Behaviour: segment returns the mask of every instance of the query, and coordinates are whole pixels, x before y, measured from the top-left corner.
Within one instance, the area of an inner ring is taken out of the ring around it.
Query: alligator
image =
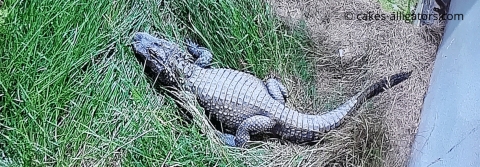
[[[324,114],[316,115],[304,114],[285,106],[285,100],[288,96],[287,88],[276,78],[270,77],[264,81],[251,74],[231,69],[209,67],[212,60],[212,53],[207,49],[190,40],[186,40],[186,51],[173,41],[163,38],[157,38],[145,32],[138,32],[134,34],[132,46],[137,59],[144,67],[145,73],[154,79],[154,85],[159,84],[163,86],[176,87],[194,94],[198,102],[213,119],[221,123],[224,128],[231,130],[232,134],[216,131],[220,138],[226,145],[234,147],[247,147],[250,140],[251,135],[266,134],[272,134],[294,143],[305,143],[318,141],[322,134],[340,126],[345,117],[356,109],[368,99],[409,78],[412,72],[401,72],[385,78],[359,92],[335,109]]]

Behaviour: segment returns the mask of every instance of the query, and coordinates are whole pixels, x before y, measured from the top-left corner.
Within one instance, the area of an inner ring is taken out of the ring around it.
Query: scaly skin
[[[232,146],[244,147],[246,142],[250,140],[250,135],[261,133],[272,133],[278,135],[287,140],[298,143],[318,140],[321,134],[339,126],[346,115],[358,108],[363,102],[388,88],[397,84],[408,78],[412,72],[395,74],[374,84],[363,91],[358,93],[336,109],[321,115],[313,115],[303,114],[289,108],[284,105],[287,94],[285,87],[278,81],[272,78],[268,79],[265,83],[255,76],[242,72],[230,69],[221,69],[201,68],[209,65],[212,55],[206,48],[201,47],[187,40],[189,54],[198,59],[194,63],[189,59],[189,55],[173,43],[163,39],[156,38],[146,33],[136,33],[133,39],[133,48],[139,61],[145,65],[147,74],[164,86],[170,86],[181,87],[195,94],[201,106],[215,119],[222,123],[223,127],[234,131],[235,135],[218,133],[226,144]]]

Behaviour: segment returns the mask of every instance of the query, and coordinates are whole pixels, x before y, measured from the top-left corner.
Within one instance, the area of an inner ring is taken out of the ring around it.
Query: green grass
[[[390,12],[400,12],[404,14],[411,14],[414,9],[415,5],[418,1],[419,0],[379,0],[379,1],[382,6],[382,8]]]
[[[155,1],[108,1],[66,0],[62,1],[48,0],[39,1],[7,0],[0,10],[0,22],[0,39],[2,43],[0,54],[0,155],[4,154],[8,159],[0,159],[0,165],[42,166],[93,165],[103,166],[116,164],[150,166],[171,165],[190,166],[242,166],[241,158],[225,153],[225,149],[211,142],[202,133],[198,124],[185,124],[177,113],[177,108],[169,97],[165,97],[154,90],[143,73],[142,68],[136,61],[129,45],[132,34],[137,31],[157,32],[180,43],[187,35],[212,49],[218,66],[249,70],[261,78],[272,71],[287,75],[298,75],[307,82],[312,82],[311,68],[302,49],[307,44],[303,33],[284,30],[278,21],[273,18],[267,6],[259,1],[246,2],[233,0],[220,2],[203,0]]]
[[[7,16],[8,16],[8,11],[5,9],[0,9],[0,25],[3,25],[5,22],[4,18]]]

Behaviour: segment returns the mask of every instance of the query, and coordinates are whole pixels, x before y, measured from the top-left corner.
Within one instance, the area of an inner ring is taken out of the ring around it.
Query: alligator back
[[[234,130],[246,119],[254,115],[267,115],[271,109],[283,105],[274,100],[269,94],[263,82],[263,81],[252,75],[239,71],[228,69],[200,69],[193,74],[188,80],[187,87],[196,95],[201,106],[205,108],[209,115],[212,116],[219,121],[229,129]]]
[[[205,109],[210,116],[222,123],[222,126],[230,130],[235,131],[243,121],[253,116],[258,115],[266,116],[275,121],[275,126],[271,129],[271,133],[278,135],[285,139],[298,143],[307,142],[319,139],[320,134],[328,131],[339,126],[347,114],[352,112],[368,99],[401,82],[409,77],[410,73],[400,73],[378,82],[369,87],[363,91],[358,93],[336,109],[321,115],[315,115],[303,114],[287,107],[271,97],[263,81],[252,75],[239,71],[228,69],[199,69],[189,78],[187,83],[189,90],[195,93],[201,106]]]

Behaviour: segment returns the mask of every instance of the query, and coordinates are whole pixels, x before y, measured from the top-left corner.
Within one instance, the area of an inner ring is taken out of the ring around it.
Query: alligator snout
[[[153,42],[157,39],[156,38],[147,33],[143,32],[138,32],[136,33],[135,33],[133,38],[133,42]]]
[[[156,38],[147,33],[143,32],[138,32],[136,33],[135,33],[132,40],[133,44],[133,48],[136,54],[139,54],[145,56],[148,54],[148,48],[154,47],[153,46],[156,40]]]
[[[136,55],[141,56],[146,56],[148,54],[147,49],[147,43],[150,43],[143,40],[148,38],[144,38],[149,34],[141,33],[135,33],[133,38],[132,41],[133,42],[132,46],[134,51]]]

